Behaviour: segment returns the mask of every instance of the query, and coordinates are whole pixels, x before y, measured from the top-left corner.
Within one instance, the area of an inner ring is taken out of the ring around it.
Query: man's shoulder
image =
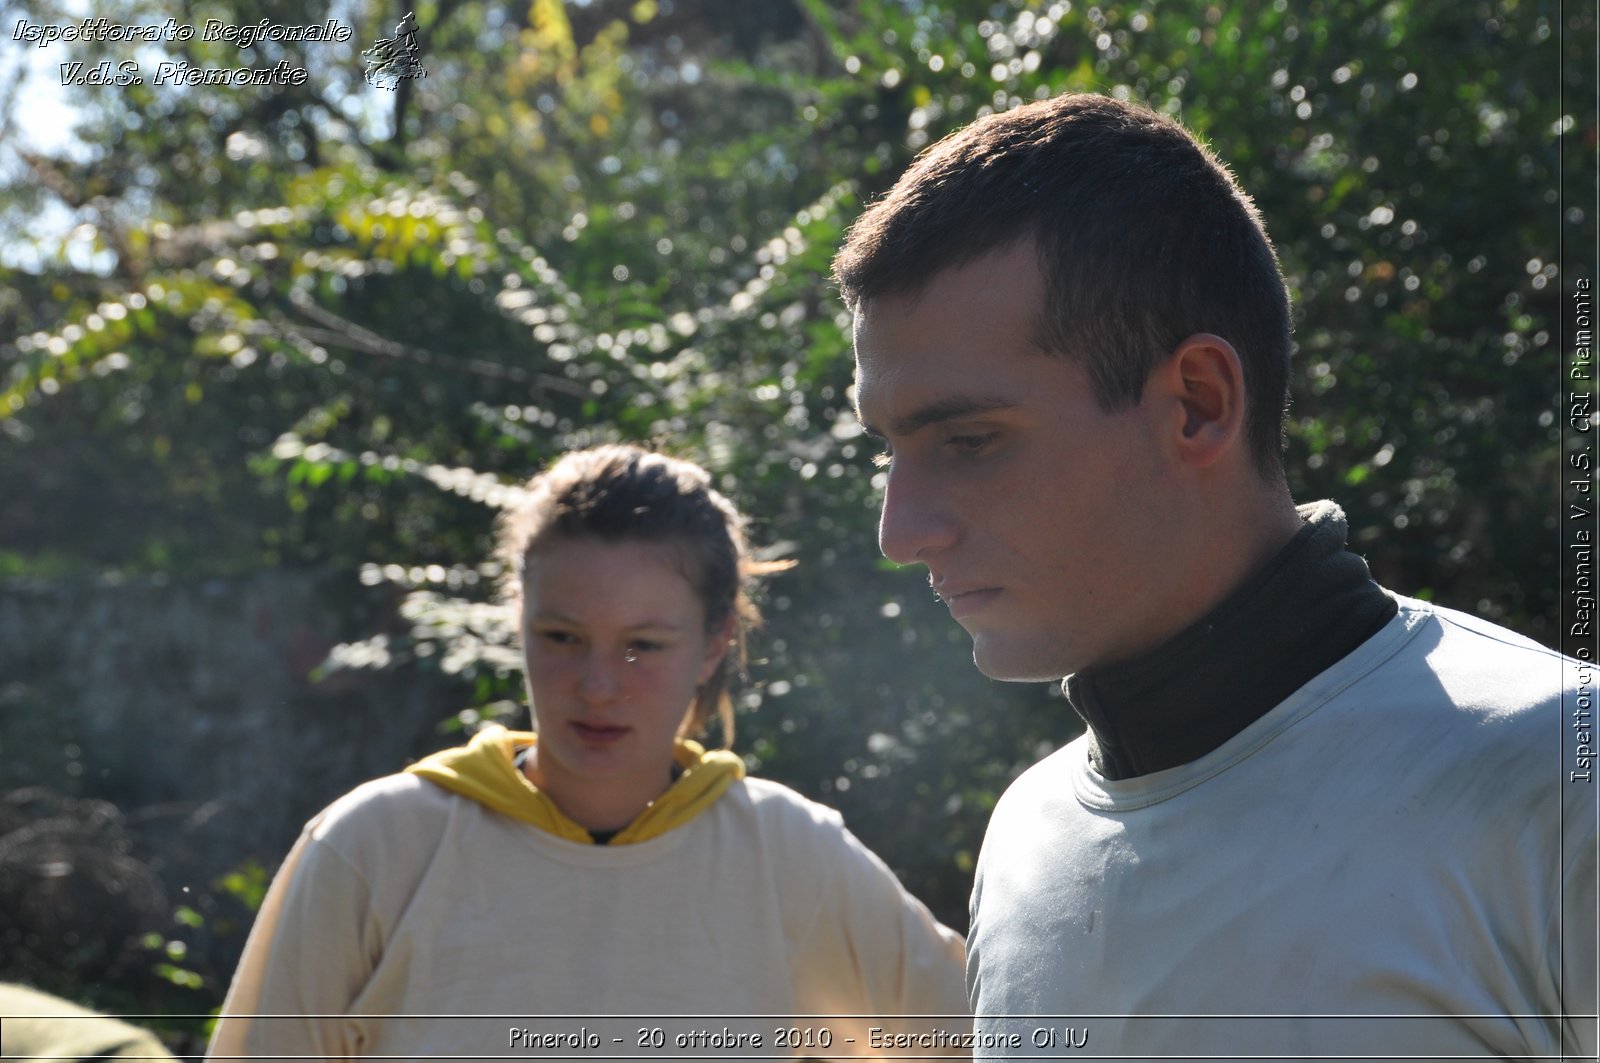
[[[1081,735],[1024,770],[1003,790],[991,816],[991,823],[1017,818],[1031,822],[1047,806],[1061,806],[1069,802],[1075,803],[1072,780],[1087,762],[1089,754],[1087,735]]]
[[[1394,619],[1365,643],[1310,682],[1268,716],[1207,757],[1151,785],[1150,793],[1135,794],[1130,783],[1115,803],[1152,802],[1200,783],[1253,749],[1253,757],[1277,757],[1308,742],[1325,758],[1330,735],[1359,733],[1365,750],[1433,748],[1429,761],[1452,757],[1498,764],[1519,758],[1546,758],[1555,717],[1579,688],[1581,664],[1503,626],[1470,614],[1390,592],[1398,607]],[[1075,785],[1089,774],[1087,738],[1081,736],[1024,770],[1006,789],[995,808],[994,822],[1028,824],[1044,813],[1058,819],[1076,814]]]
[[[1303,689],[1304,702],[1288,706],[1293,721],[1263,753],[1275,760],[1298,757],[1308,772],[1326,771],[1339,778],[1369,778],[1375,794],[1428,789],[1461,795],[1460,809],[1520,810],[1527,817],[1560,818],[1553,806],[1561,801],[1562,751],[1565,715],[1582,691],[1584,664],[1480,616],[1395,594],[1399,609],[1390,624]]]
[[[1470,640],[1478,651],[1504,654],[1512,658],[1527,654],[1550,663],[1566,659],[1557,651],[1501,625],[1470,613],[1392,592],[1387,592],[1398,604],[1402,622],[1420,623],[1431,622],[1439,624],[1446,634],[1462,640]]]
[[[1489,717],[1526,713],[1561,703],[1565,695],[1579,687],[1581,663],[1507,628],[1472,614],[1414,599],[1396,596],[1400,609],[1392,624],[1404,629],[1403,643],[1382,663],[1377,674],[1378,681],[1409,680],[1411,685],[1400,690],[1421,697],[1432,691],[1442,695],[1457,708]]]

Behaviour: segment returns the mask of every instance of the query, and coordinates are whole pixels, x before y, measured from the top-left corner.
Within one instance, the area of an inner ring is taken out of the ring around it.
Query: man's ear
[[[1241,359],[1228,341],[1210,333],[1197,333],[1182,340],[1165,361],[1155,368],[1151,380],[1172,403],[1173,417],[1169,423],[1175,431],[1170,437],[1184,463],[1197,467],[1210,467],[1242,440],[1245,428],[1246,392]]]

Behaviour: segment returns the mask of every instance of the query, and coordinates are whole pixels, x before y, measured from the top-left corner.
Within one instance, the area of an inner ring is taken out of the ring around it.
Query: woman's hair
[[[629,445],[606,445],[568,453],[527,483],[523,499],[507,509],[499,523],[497,555],[504,564],[502,594],[508,605],[521,611],[527,558],[552,542],[582,539],[666,544],[677,549],[684,560],[685,573],[704,607],[707,633],[717,632],[732,617],[733,641],[716,672],[698,688],[679,732],[684,736],[700,735],[714,714],[721,722],[725,746],[732,743],[735,727],[728,689],[731,672],[745,668],[748,632],[760,623],[760,615],[748,592],[755,577],[792,567],[793,561],[759,562],[750,558],[744,531],[745,519],[727,498],[712,487],[709,474],[696,464]]]

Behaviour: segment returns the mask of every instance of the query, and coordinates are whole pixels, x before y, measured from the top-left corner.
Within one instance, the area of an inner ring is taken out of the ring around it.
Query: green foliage
[[[216,883],[222,891],[241,903],[251,912],[259,910],[269,884],[269,877],[264,867],[257,861],[249,860],[239,867],[229,872]]]
[[[561,449],[614,438],[656,443],[704,462],[756,520],[755,537],[801,564],[771,584],[754,680],[743,695],[739,747],[762,771],[832,803],[945,919],[959,926],[986,813],[1010,777],[1079,726],[1054,689],[991,685],[972,670],[968,642],[912,575],[884,563],[873,546],[878,484],[850,405],[849,321],[823,279],[847,223],[929,142],[987,112],[1070,89],[1137,97],[1177,115],[1208,139],[1257,198],[1294,289],[1298,345],[1288,464],[1296,497],[1340,499],[1380,580],[1555,641],[1557,414],[1548,401],[1561,358],[1553,338],[1563,283],[1552,220],[1558,175],[1593,186],[1593,111],[1561,113],[1551,72],[1583,63],[1561,40],[1592,33],[1591,17],[1517,0],[1105,5],[860,0],[845,6],[440,2],[417,5],[429,76],[390,96],[364,89],[352,62],[308,54],[309,84],[290,90],[97,93],[83,97],[88,162],[45,161],[0,193],[9,230],[23,234],[44,172],[111,258],[106,270],[8,271],[0,301],[0,569],[50,574],[70,569],[226,571],[323,562],[407,592],[404,629],[340,648],[324,667],[433,669],[462,678],[455,728],[505,716],[520,693],[508,626],[487,604],[496,572],[485,565],[495,505]],[[356,45],[381,34],[390,6],[350,3]],[[274,18],[317,22],[327,5],[284,3]],[[258,882],[247,877],[222,887],[248,904]],[[51,5],[24,1],[18,11],[48,22]]]

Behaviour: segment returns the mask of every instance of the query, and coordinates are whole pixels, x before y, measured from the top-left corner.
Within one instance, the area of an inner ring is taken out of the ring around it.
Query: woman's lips
[[[580,721],[572,721],[569,726],[585,743],[600,745],[611,744],[623,738],[632,729],[621,725],[599,724]]]

